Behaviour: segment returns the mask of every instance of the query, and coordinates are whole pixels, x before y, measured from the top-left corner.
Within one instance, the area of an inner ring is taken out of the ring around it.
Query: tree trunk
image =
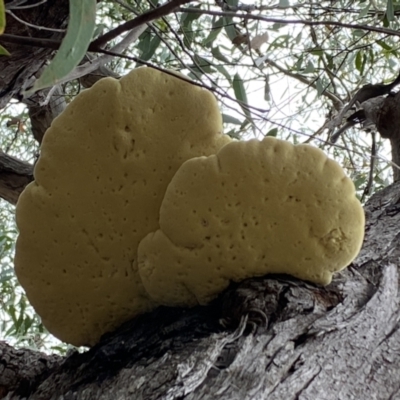
[[[391,143],[394,181],[396,182],[400,180],[400,112],[399,114],[400,106],[400,93],[398,93],[394,96],[388,96],[385,101],[379,113],[377,127],[379,132],[383,138],[388,138]]]
[[[29,357],[12,353],[3,346],[0,365],[0,387],[7,392],[6,399],[150,399],[266,399],[270,400],[311,399],[400,399],[400,328],[398,259],[400,254],[398,227],[400,223],[400,182],[373,196],[365,208],[367,221],[364,247],[355,262],[343,272],[336,275],[332,284],[324,288],[283,276],[271,276],[249,280],[231,287],[209,306],[187,309],[162,308],[128,322],[115,332],[104,337],[100,343],[83,354],[75,353],[64,359],[54,359],[25,350]],[[27,373],[31,365],[22,366],[20,360],[42,359],[41,368],[37,373]]]
[[[32,83],[34,78],[53,54],[54,50],[2,42],[0,38],[1,43],[12,55],[8,57],[0,57],[0,110],[6,106],[11,98],[20,98],[22,90]],[[15,9],[10,10],[19,20],[7,13],[5,33],[8,35],[30,37],[45,39],[61,40],[64,35],[62,32],[56,32],[45,29],[40,29],[27,25],[30,24],[39,27],[44,27],[50,29],[65,29],[67,25],[68,13],[69,8],[67,0],[49,0],[38,6],[21,10]],[[33,5],[39,2],[36,0],[28,0],[24,5]],[[5,1],[6,8],[9,1]]]

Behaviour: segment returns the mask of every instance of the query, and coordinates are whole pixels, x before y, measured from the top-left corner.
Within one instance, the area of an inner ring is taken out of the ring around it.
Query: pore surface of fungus
[[[337,163],[331,160],[319,149],[306,145],[295,146],[287,142],[268,137],[264,141],[233,142],[225,146],[215,155],[188,160],[178,170],[167,189],[160,211],[160,229],[143,239],[138,248],[139,271],[146,290],[156,302],[166,305],[190,305],[206,303],[227,286],[229,282],[270,273],[285,273],[320,284],[329,284],[334,272],[342,269],[352,261],[361,247],[364,229],[364,212],[355,195],[354,185]]]
[[[20,234],[17,240],[15,262],[16,273],[29,299],[49,331],[62,340],[77,345],[94,345],[105,332],[110,331],[133,316],[151,309],[154,305],[145,292],[137,271],[137,245],[145,235],[158,229],[159,208],[168,184],[181,164],[192,157],[213,154],[231,139],[222,134],[222,120],[215,98],[211,93],[175,77],[147,68],[138,68],[120,80],[109,78],[101,80],[90,89],[82,92],[53,123],[43,139],[40,158],[35,167],[35,181],[28,186],[21,195],[17,206],[16,217]]]

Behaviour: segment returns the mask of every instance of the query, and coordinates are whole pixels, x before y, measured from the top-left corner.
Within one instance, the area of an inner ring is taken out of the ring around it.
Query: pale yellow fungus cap
[[[168,184],[181,164],[192,157],[214,154],[231,139],[222,134],[222,119],[214,96],[209,92],[170,75],[147,68],[140,68],[133,71],[119,81],[111,78],[102,79],[90,89],[82,92],[53,123],[44,136],[40,158],[35,169],[35,181],[26,188],[19,198],[16,215],[20,235],[17,240],[15,262],[16,273],[30,300],[48,330],[61,340],[77,345],[94,345],[104,333],[111,331],[125,321],[154,307],[143,287],[137,271],[137,247],[141,239],[150,232],[157,230],[160,205]]]
[[[325,285],[330,283],[333,273],[346,267],[357,255],[362,244],[364,229],[364,215],[362,207],[356,197],[354,185],[337,163],[331,160],[319,149],[306,145],[295,146],[288,142],[268,137],[262,141],[232,142],[221,149],[216,155],[191,159],[181,166],[168,187],[160,211],[160,229],[143,239],[138,248],[139,272],[145,287],[151,297],[158,303],[171,306],[187,306],[206,303],[228,286],[229,282],[270,273],[286,273],[302,279]]]

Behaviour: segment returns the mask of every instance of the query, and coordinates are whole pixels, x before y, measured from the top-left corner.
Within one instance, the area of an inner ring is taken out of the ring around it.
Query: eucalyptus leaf
[[[234,26],[234,24],[232,18],[224,18],[224,29],[228,37],[231,41],[234,40],[237,35],[237,32]]]
[[[150,59],[154,54],[161,42],[161,40],[160,36],[156,35],[149,41],[147,48],[142,54],[141,57],[140,55],[141,60],[146,61]]]
[[[66,34],[57,53],[53,59],[43,72],[39,79],[36,80],[32,88],[23,94],[28,97],[37,91],[55,85],[63,78],[73,71],[85,55],[91,41],[95,27],[96,17],[96,8],[97,0],[70,0],[70,17]]]
[[[305,68],[303,72],[306,73],[313,73],[315,70],[314,64],[309,60],[307,63]]]
[[[252,122],[252,118],[251,113],[249,109],[248,104],[247,94],[245,89],[243,80],[242,79],[238,73],[236,73],[234,77],[233,84],[233,88],[235,95],[236,99],[239,100],[239,104],[242,109],[248,120],[248,121]]]
[[[361,73],[362,65],[362,55],[361,51],[358,51],[355,59],[355,66],[357,70]]]
[[[10,54],[4,47],[0,45],[0,56],[9,56]]]
[[[231,75],[224,66],[220,65],[214,65],[215,69],[219,71],[222,75],[223,74],[226,79],[230,82],[232,81],[232,77]]]
[[[229,123],[239,125],[243,124],[242,123],[242,121],[230,115],[223,113],[222,112],[223,122],[225,123]]]
[[[393,0],[387,0],[387,5],[386,12],[387,20],[389,21],[393,21],[394,19],[394,9]]]
[[[363,18],[368,14],[370,7],[370,3],[368,3],[368,5],[362,9],[361,10],[358,16],[360,17],[358,18]]]
[[[203,40],[203,45],[207,45],[213,43],[221,31],[224,24],[223,18],[219,18],[219,19],[215,21],[212,25],[212,28],[210,32],[207,37]]]
[[[6,26],[6,22],[5,9],[4,0],[0,0],[0,34],[4,33],[4,31]]]
[[[212,55],[218,60],[224,62],[224,63],[228,63],[230,62],[229,59],[222,54],[220,48],[218,47],[213,47],[211,50]]]
[[[276,137],[278,132],[278,128],[274,128],[270,129],[267,133],[266,136],[275,137]]]

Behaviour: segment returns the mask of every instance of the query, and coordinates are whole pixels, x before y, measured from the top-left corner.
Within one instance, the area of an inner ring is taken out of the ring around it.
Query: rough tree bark
[[[16,204],[19,195],[25,187],[33,178],[33,166],[28,163],[23,162],[0,151],[0,197],[12,204]]]
[[[8,43],[2,43],[11,54],[9,57],[0,57],[0,109],[4,108],[8,103],[11,98],[19,98],[22,90],[32,83],[33,79],[38,73],[53,54],[54,50],[37,47]],[[67,27],[68,9],[69,0],[49,0],[38,6],[25,9],[14,9],[10,10],[14,15],[22,21],[41,27],[63,29]],[[26,24],[7,14],[6,25],[6,33],[12,35],[48,39],[61,40],[65,33],[30,27]],[[32,5],[39,2],[33,0],[28,0],[22,5]],[[12,0],[6,0],[5,3],[7,9],[7,4]]]
[[[398,227],[400,223],[400,181],[372,197],[365,208],[367,219],[365,242],[361,253],[351,266],[336,276],[332,284],[325,288],[319,287],[284,276],[272,276],[249,280],[231,287],[210,305],[191,309],[161,309],[128,322],[115,332],[104,337],[99,344],[83,354],[75,353],[64,359],[35,353],[27,349],[23,356],[4,344],[0,345],[0,384],[6,399],[129,399],[266,399],[270,400],[311,399],[400,399],[400,354],[399,265],[400,245]],[[28,374],[30,366],[25,360],[41,360],[39,369],[37,361]]]
[[[399,114],[400,106],[400,92],[393,96],[388,96],[386,99],[384,104],[379,113],[377,127],[379,132],[383,138],[387,138],[391,141],[392,157],[392,161],[395,165],[393,167],[393,174],[395,182],[400,180],[400,112]]]

